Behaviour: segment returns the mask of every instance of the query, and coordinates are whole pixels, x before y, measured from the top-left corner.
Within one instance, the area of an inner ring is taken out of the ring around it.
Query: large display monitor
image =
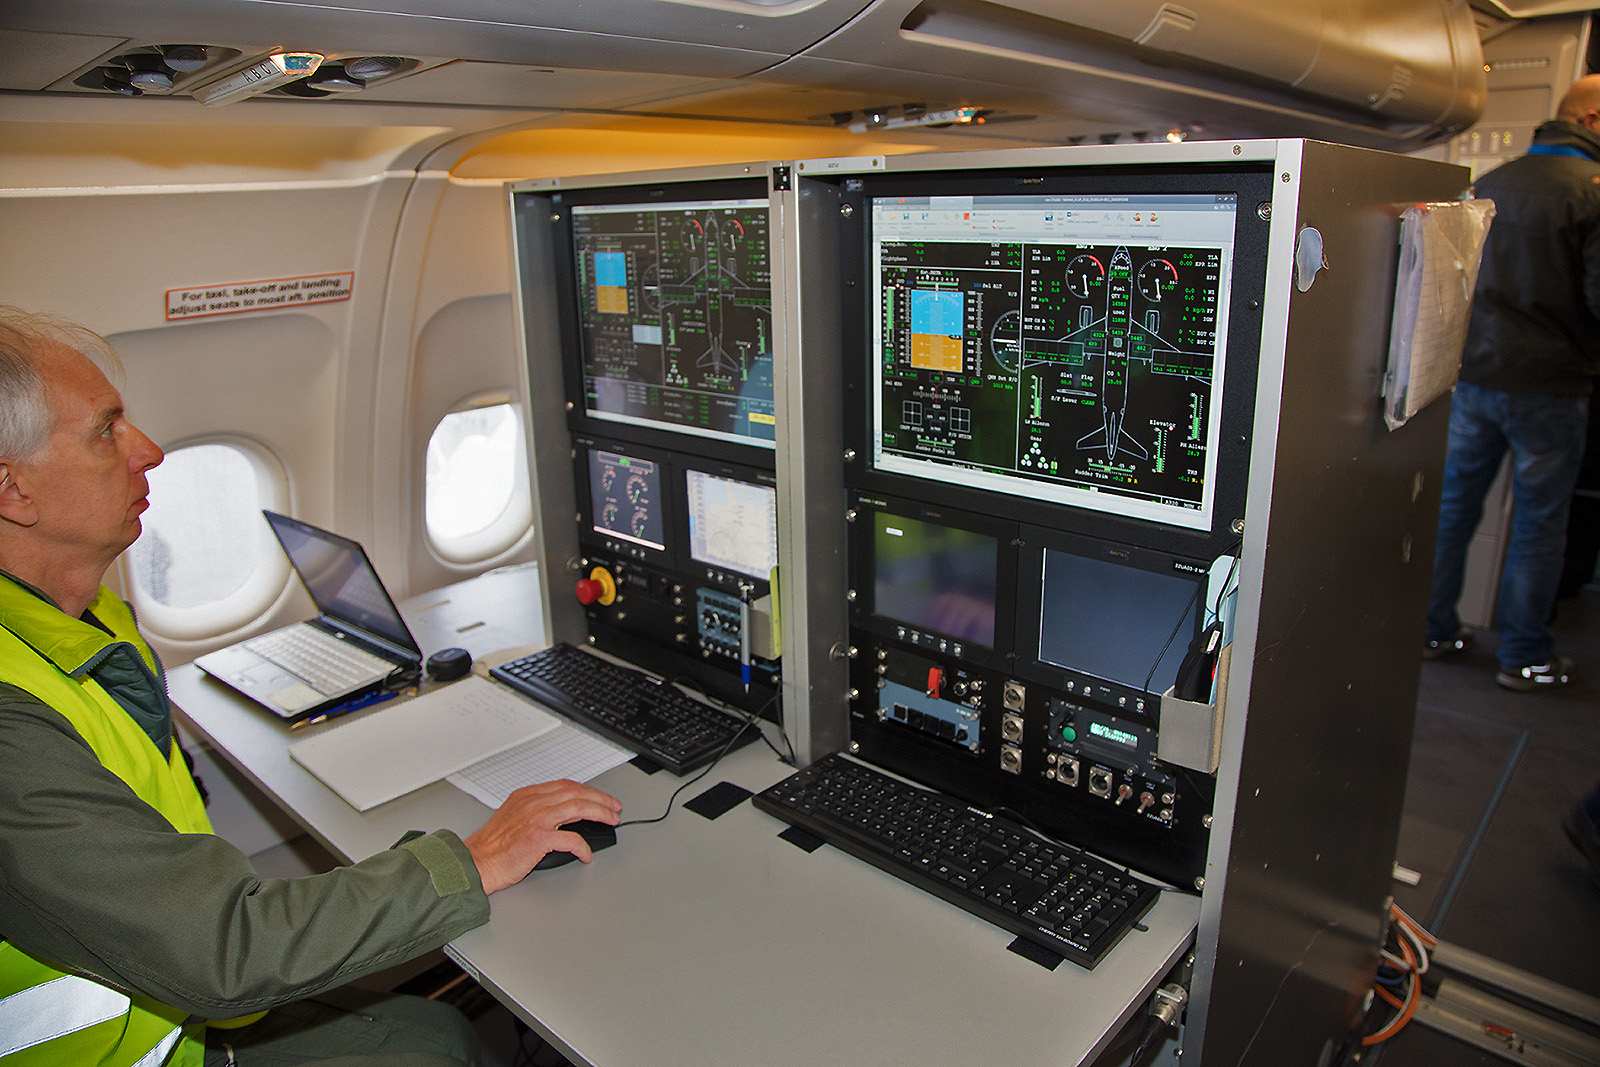
[[[1211,578],[1238,547],[1251,450],[1273,175],[1257,164],[1069,165],[1066,154],[995,153],[1015,166],[888,169],[839,181],[840,310],[849,551],[850,745],[861,757],[989,809],[1008,808],[1042,829],[1178,885],[1190,884],[1202,872],[1213,781],[1157,758],[1163,696],[1180,681],[1202,694]]]
[[[724,195],[690,187],[676,197],[647,201],[571,203],[566,217],[573,291],[573,329],[581,389],[574,410],[593,420],[772,448],[776,423],[773,383],[772,300],[767,198],[763,189],[728,189]]]
[[[1154,192],[890,195],[871,198],[870,283],[874,288],[873,463],[880,469],[1202,530],[1211,526],[1238,202],[1236,192]]]

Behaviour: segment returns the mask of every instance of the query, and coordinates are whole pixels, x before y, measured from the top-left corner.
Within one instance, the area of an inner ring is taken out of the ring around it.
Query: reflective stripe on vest
[[[172,1064],[199,1064],[204,1049],[194,1037],[184,1040],[180,1026],[187,1013],[140,996],[128,997],[86,978],[64,973],[0,940],[0,1010],[0,1053],[6,1067],[17,1064],[94,1064],[109,1067],[154,1067],[171,1059]],[[6,664],[6,681],[27,691],[67,719],[107,770],[117,775],[182,833],[212,832],[200,798],[175,743],[166,758],[132,718],[96,681],[72,678],[7,629],[0,627],[0,661]],[[29,1042],[14,1038],[12,1021],[24,1018],[7,1007],[17,998],[54,988],[74,991],[65,1006],[69,1017],[88,1020]],[[118,641],[126,641],[144,656],[144,647],[127,607],[104,587],[90,607]],[[114,1016],[96,1021],[89,1016],[109,1006],[115,996],[121,1008]]]
[[[128,997],[96,982],[72,975],[64,976],[21,991],[0,1001],[0,1057],[7,1057],[39,1044],[119,1018],[129,1011],[132,1002]],[[136,1062],[135,1067],[153,1067],[163,1061],[181,1036],[181,1027],[174,1026],[149,1053]]]

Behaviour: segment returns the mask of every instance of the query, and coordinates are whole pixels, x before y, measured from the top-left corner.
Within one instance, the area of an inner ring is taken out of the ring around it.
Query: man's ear
[[[31,526],[38,521],[37,511],[27,486],[19,478],[14,463],[0,459],[0,519],[19,526]]]

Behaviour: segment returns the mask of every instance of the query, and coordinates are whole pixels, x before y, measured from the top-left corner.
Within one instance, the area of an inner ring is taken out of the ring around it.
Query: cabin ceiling
[[[1173,137],[1307,136],[1402,150],[1445,139],[1470,125],[1483,109],[1485,85],[1479,23],[1522,16],[1511,0],[1437,0],[865,0],[433,0],[13,0],[0,6],[0,117],[39,112],[27,102],[140,97],[141,120],[180,123],[327,122],[331,111],[359,105],[363,123],[391,108],[397,122],[417,125],[419,113],[438,112],[440,125],[511,127],[547,116],[644,116],[849,129],[878,138],[930,129],[972,138],[1056,143]],[[1523,10],[1576,10],[1564,0],[1530,1]],[[299,52],[314,60],[272,59]]]

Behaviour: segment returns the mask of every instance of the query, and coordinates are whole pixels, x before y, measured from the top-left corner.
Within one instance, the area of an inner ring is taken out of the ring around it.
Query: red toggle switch
[[[928,674],[926,695],[935,699],[939,699],[942,685],[942,670],[937,667],[930,667]]]

